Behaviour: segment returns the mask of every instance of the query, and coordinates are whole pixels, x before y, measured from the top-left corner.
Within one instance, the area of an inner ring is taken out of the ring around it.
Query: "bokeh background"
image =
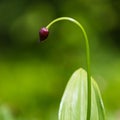
[[[91,65],[92,75],[98,83],[100,88],[105,106],[107,115],[109,120],[120,120],[120,51],[120,0],[70,0],[63,0],[59,1],[55,0],[1,0],[0,3],[0,120],[57,120],[57,116],[60,102],[65,86],[72,73],[81,66],[86,68],[85,59],[85,47],[82,33],[81,32],[78,27],[71,23],[66,21],[61,22],[56,24],[51,28],[49,37],[47,41],[39,44],[39,30],[42,26],[46,26],[49,22],[58,17],[63,16],[69,16],[74,18],[78,20],[84,27],[87,33],[90,42],[91,54]]]

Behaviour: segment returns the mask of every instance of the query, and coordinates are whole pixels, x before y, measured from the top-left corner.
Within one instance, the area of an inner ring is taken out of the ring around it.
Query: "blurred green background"
[[[29,0],[1,0],[0,3],[0,120],[57,120],[57,116],[60,102],[65,86],[72,73],[81,66],[86,68],[85,59],[85,47],[82,33],[77,26],[69,22],[65,21],[56,24],[51,28],[49,37],[47,41],[42,43],[38,43],[39,37],[38,33],[40,28],[47,25],[51,21],[56,18],[62,16],[69,16],[74,18],[80,22],[84,27],[87,33],[90,42],[91,54],[91,63],[92,75],[96,80],[100,87],[108,118],[108,120],[120,120],[120,51],[120,1],[118,0],[73,0],[63,0],[59,1],[55,0],[35,0],[37,1]]]

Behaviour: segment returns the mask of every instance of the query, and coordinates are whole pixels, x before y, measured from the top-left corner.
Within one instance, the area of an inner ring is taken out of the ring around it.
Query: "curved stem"
[[[88,86],[88,98],[87,107],[88,105],[87,110],[87,120],[90,120],[91,110],[91,79],[90,64],[90,52],[88,38],[86,33],[84,29],[80,23],[74,19],[69,17],[61,17],[59,18],[58,18],[54,20],[50,23],[48,24],[46,28],[49,29],[51,25],[59,21],[64,20],[70,21],[76,24],[82,31],[84,35],[86,47],[86,52],[87,66],[87,72]]]

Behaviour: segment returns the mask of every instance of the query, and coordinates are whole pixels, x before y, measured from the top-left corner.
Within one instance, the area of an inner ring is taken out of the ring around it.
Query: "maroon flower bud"
[[[40,41],[44,41],[48,36],[49,32],[47,28],[44,27],[40,29],[39,33]]]

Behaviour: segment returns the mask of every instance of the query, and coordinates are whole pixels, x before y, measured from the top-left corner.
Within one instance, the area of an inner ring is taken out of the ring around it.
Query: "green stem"
[[[49,29],[51,25],[59,21],[64,20],[70,21],[76,24],[82,31],[84,35],[86,46],[86,52],[87,66],[87,72],[88,86],[88,95],[87,110],[87,116],[86,120],[90,120],[91,112],[91,79],[90,64],[90,52],[88,38],[86,33],[84,29],[80,23],[74,19],[69,17],[62,17],[58,18],[54,20],[50,23],[48,25],[46,28]]]

